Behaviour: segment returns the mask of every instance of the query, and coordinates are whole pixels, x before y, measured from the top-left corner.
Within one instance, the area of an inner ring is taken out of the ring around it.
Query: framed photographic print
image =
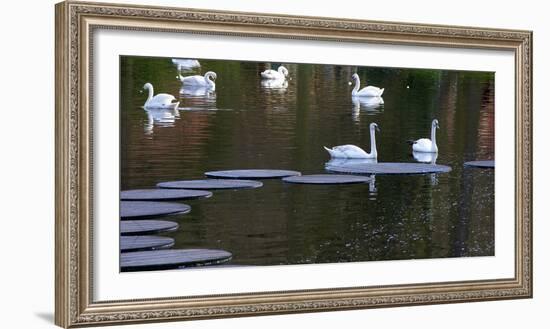
[[[63,327],[355,309],[524,298],[532,296],[532,72],[532,32],[526,31],[290,16],[65,1],[56,5],[56,323]]]

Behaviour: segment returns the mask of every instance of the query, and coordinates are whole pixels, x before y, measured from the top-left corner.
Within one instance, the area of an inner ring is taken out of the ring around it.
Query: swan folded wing
[[[173,95],[165,94],[160,94],[156,95],[148,102],[147,106],[150,107],[166,107],[174,104],[174,102],[176,99]]]
[[[265,79],[277,79],[281,78],[279,72],[274,70],[266,70],[262,72],[261,73],[261,77]]]
[[[358,96],[371,97],[381,97],[384,91],[383,87],[382,89],[374,86],[367,86],[359,91],[357,94]]]
[[[367,153],[361,148],[357,146],[353,145],[343,145],[341,148],[341,152],[345,154],[347,158],[364,158],[369,156],[369,154]]]
[[[413,147],[413,151],[422,152],[431,152],[433,144],[431,140],[426,138],[422,138],[415,141],[414,140]]]
[[[204,86],[204,85],[208,84],[203,76],[189,76],[187,77],[183,77],[181,80],[184,85]]]
[[[365,158],[369,156],[364,150],[357,146],[353,145],[342,145],[340,146],[336,146],[331,149],[325,148],[331,155],[332,157],[341,158]]]

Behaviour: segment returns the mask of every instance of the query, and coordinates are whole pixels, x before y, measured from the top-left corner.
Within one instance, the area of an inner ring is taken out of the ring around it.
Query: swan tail
[[[410,145],[414,145],[416,142],[416,140],[407,140],[407,143]]]
[[[382,96],[384,92],[384,88],[381,88],[379,96]]]
[[[330,157],[334,157],[335,155],[334,151],[333,150],[333,149],[328,148],[325,146],[323,146],[326,151],[332,156]]]

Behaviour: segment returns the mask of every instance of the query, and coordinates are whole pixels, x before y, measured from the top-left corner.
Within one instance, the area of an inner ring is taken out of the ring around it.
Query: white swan
[[[435,164],[438,156],[438,153],[434,153],[420,152],[413,151],[412,154],[413,154],[413,158],[418,162],[425,163]]]
[[[369,153],[365,152],[364,150],[357,146],[353,145],[344,145],[336,146],[331,149],[323,147],[328,151],[332,158],[340,158],[363,159],[377,159],[377,153],[375,137],[375,129],[379,131],[380,129],[376,123],[370,123],[370,130],[371,152]]]
[[[384,91],[384,88],[380,88],[373,86],[369,86],[362,88],[364,89],[359,90],[360,86],[360,80],[359,75],[356,73],[352,75],[352,80],[354,80],[355,85],[352,91],[352,96],[357,97],[381,97]]]
[[[192,59],[186,59],[174,58],[173,60],[172,58],[172,63],[176,65],[178,68],[178,70],[188,70],[193,68],[200,67],[200,64],[198,60]]]
[[[287,69],[283,66],[281,64],[277,70],[277,71],[271,69],[267,70],[264,71],[260,73],[262,79],[279,80],[285,80],[289,73]]]
[[[431,139],[424,138],[416,140],[411,140],[407,142],[412,145],[413,152],[438,153],[438,148],[436,142],[436,129],[439,129],[439,124],[437,119],[433,119],[431,127]]]
[[[144,109],[175,109],[179,106],[179,102],[173,102],[177,100],[174,96],[167,94],[162,93],[160,94],[154,95],[154,91],[153,87],[151,83],[146,83],[142,88],[148,90],[148,97],[144,105]]]
[[[217,74],[211,71],[207,71],[204,76],[196,75],[183,77],[180,73],[179,79],[185,87],[186,86],[203,87],[207,88],[212,91],[216,90],[215,89],[215,82],[213,81],[217,79]]]

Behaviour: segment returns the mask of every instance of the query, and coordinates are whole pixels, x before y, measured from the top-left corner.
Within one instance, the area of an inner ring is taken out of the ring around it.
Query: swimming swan
[[[436,129],[440,129],[439,124],[437,119],[433,119],[431,127],[431,139],[424,138],[416,140],[409,140],[408,143],[412,145],[413,152],[438,153],[438,148],[436,142]]]
[[[280,65],[277,71],[271,69],[267,70],[264,71],[260,74],[263,79],[278,80],[285,80],[289,73],[287,69],[284,66]]]
[[[160,94],[154,95],[154,91],[153,87],[151,83],[146,83],[142,88],[148,90],[148,97],[144,105],[144,109],[175,109],[179,106],[179,102],[173,102],[177,100],[174,96],[167,94],[162,93]]]
[[[363,159],[377,159],[377,153],[375,137],[375,130],[380,131],[379,126],[375,123],[370,123],[370,130],[371,152],[369,153],[365,152],[364,150],[357,146],[353,145],[344,145],[336,146],[331,149],[323,147],[328,151],[332,158],[340,158]]]
[[[200,64],[198,60],[194,59],[186,59],[174,58],[173,60],[172,58],[172,63],[176,65],[178,68],[178,70],[189,70],[196,67],[200,67]]]
[[[381,97],[384,91],[384,87],[383,89],[373,86],[369,86],[362,88],[364,89],[359,90],[360,86],[360,80],[359,75],[356,73],[352,75],[352,80],[354,81],[355,85],[352,91],[352,96],[355,97]]]
[[[185,87],[186,86],[203,87],[207,88],[212,91],[216,90],[215,89],[215,82],[213,81],[217,79],[217,74],[211,71],[207,71],[204,76],[196,75],[183,77],[180,73],[179,79]]]

